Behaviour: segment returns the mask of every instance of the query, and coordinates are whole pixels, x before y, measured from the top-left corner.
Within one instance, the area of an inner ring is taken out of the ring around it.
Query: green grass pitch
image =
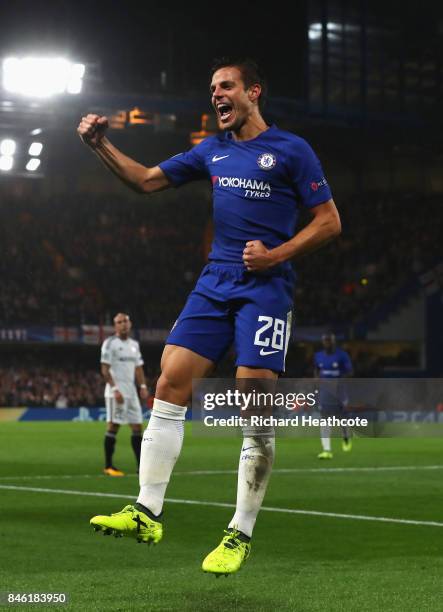
[[[320,463],[316,458],[320,443],[315,439],[277,439],[277,459],[264,506],[257,522],[250,559],[237,575],[218,579],[200,572],[202,558],[218,543],[234,509],[227,507],[183,503],[187,500],[232,504],[235,500],[236,476],[240,439],[196,437],[188,424],[184,448],[166,495],[172,500],[165,504],[165,538],[156,548],[94,533],[88,523],[93,514],[119,511],[138,492],[128,428],[121,428],[114,463],[131,473],[126,478],[112,479],[101,476],[104,423],[13,423],[0,424],[0,592],[67,592],[71,601],[64,606],[34,606],[38,609],[95,611],[140,610],[238,611],[403,611],[423,612],[443,610],[443,451],[441,439],[358,439],[351,454],[342,454],[339,440],[333,440],[334,460]],[[418,521],[414,523],[376,521],[375,517]],[[289,513],[277,509],[315,511],[319,514]],[[29,491],[27,487],[51,491]],[[200,469],[211,473],[192,474]]]

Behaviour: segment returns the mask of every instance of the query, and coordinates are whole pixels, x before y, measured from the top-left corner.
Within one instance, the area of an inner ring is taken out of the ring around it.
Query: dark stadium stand
[[[201,190],[186,189],[180,192],[180,202],[171,204],[167,194],[158,194],[147,203],[144,199],[129,202],[117,196],[67,196],[29,201],[4,199],[0,205],[0,239],[3,254],[0,263],[2,286],[0,302],[0,324],[4,327],[22,325],[69,325],[109,323],[117,310],[128,310],[137,326],[170,328],[205,262],[204,253],[211,208]],[[408,280],[427,269],[437,258],[441,236],[438,224],[430,222],[441,206],[441,198],[436,196],[367,193],[338,202],[344,230],[338,241],[297,263],[296,316],[297,325],[332,325],[348,327],[356,323],[396,293]]]

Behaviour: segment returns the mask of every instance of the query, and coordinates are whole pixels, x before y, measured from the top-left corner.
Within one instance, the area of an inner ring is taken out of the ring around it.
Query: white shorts
[[[118,403],[114,397],[105,397],[106,407],[106,421],[121,425],[128,424],[142,424],[143,420],[142,409],[138,396],[134,395],[133,397],[124,397],[124,403]]]

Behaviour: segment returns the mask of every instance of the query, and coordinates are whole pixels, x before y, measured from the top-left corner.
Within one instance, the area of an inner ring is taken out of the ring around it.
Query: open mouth
[[[233,113],[233,108],[230,104],[224,103],[221,103],[217,104],[217,111],[222,122],[228,122],[231,117]]]

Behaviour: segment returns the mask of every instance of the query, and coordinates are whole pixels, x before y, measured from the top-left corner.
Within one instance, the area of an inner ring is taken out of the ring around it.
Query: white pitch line
[[[272,470],[272,474],[313,473],[336,473],[359,472],[372,472],[395,471],[428,470],[436,470],[443,469],[443,465],[429,465],[427,466],[385,466],[363,467],[347,467],[325,468],[278,468]],[[239,470],[196,470],[192,471],[180,471],[174,472],[174,475],[206,475],[229,474],[237,474]]]
[[[10,476],[4,476],[0,477],[0,480],[39,480],[66,479],[70,480],[71,479],[109,479],[109,476],[102,474],[87,474],[69,475],[63,474],[41,475],[36,475]],[[138,476],[138,474],[126,474],[126,476]]]
[[[338,513],[315,511],[311,510],[291,509],[263,506],[262,511],[301,515],[359,520],[377,522],[424,526],[443,527],[443,522],[425,521],[384,517]],[[134,496],[120,494],[72,490],[30,487],[26,487],[11,485],[0,485],[0,489],[28,492],[34,492],[99,497],[130,499],[134,499]],[[190,500],[170,498],[165,498],[165,502],[178,504],[230,508],[236,508],[235,504],[231,503],[213,502],[202,500]]]
[[[95,478],[103,478],[106,476],[101,474],[90,475],[92,474],[72,475],[57,474],[47,475],[33,475],[29,475],[17,476],[4,476],[0,477],[0,480],[40,480],[63,479],[73,479],[80,478],[84,479]]]
[[[435,470],[443,469],[443,465],[432,465],[414,466],[384,466],[362,467],[342,467],[320,468],[281,468],[273,469],[272,474],[312,473],[338,473],[400,471]],[[81,479],[100,478],[109,479],[109,477],[102,474],[85,474],[75,475],[54,474],[50,475],[3,476],[1,476],[0,480],[34,480],[67,479]],[[223,475],[238,474],[238,469],[231,470],[204,470],[174,471],[173,476]],[[126,477],[137,477],[137,474],[129,473]]]

